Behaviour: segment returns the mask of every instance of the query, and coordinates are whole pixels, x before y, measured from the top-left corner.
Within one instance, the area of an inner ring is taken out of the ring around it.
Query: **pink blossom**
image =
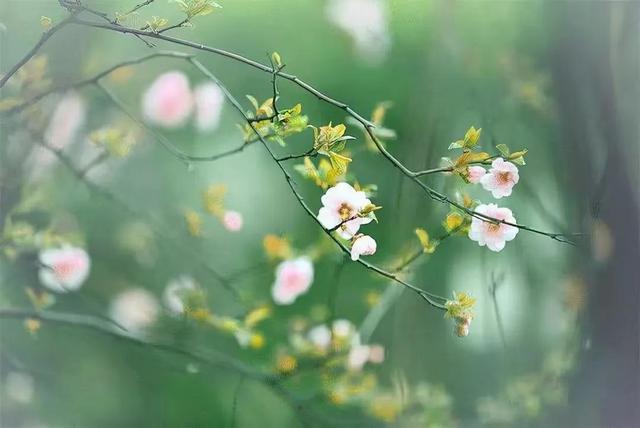
[[[491,221],[478,218],[474,216],[472,222],[469,232],[469,238],[474,241],[477,241],[480,246],[486,246],[491,250],[497,252],[502,250],[505,246],[506,241],[510,241],[514,239],[518,232],[518,228],[513,226],[501,223],[492,223]],[[476,207],[475,212],[493,218],[515,224],[516,221],[510,209],[498,207],[496,204],[482,204]]]
[[[360,256],[365,255],[371,255],[375,253],[377,248],[377,244],[375,240],[371,237],[367,235],[358,235],[352,244],[351,249],[351,260],[355,261],[359,260]]]
[[[469,166],[468,169],[468,174],[467,179],[468,179],[470,183],[475,184],[479,183],[483,176],[485,176],[486,172],[485,168],[484,168],[480,166]]]
[[[211,82],[201,84],[194,89],[194,98],[196,110],[195,115],[195,119],[196,127],[202,132],[214,130],[218,126],[225,98],[223,93],[219,86]]]
[[[155,297],[149,292],[141,288],[132,288],[122,292],[115,297],[111,304],[109,313],[112,319],[131,333],[139,333],[143,330],[149,327],[156,321],[159,311],[159,306]]]
[[[243,219],[242,214],[236,211],[225,211],[223,218],[223,224],[226,229],[233,232],[236,232],[242,229],[243,223]]]
[[[501,158],[496,158],[492,163],[492,167],[487,174],[480,179],[480,182],[485,190],[491,191],[494,198],[499,199],[503,197],[511,195],[512,189],[519,180],[518,168],[511,162],[505,161]]]
[[[355,190],[352,186],[345,182],[340,182],[326,191],[326,193],[320,198],[323,206],[319,211],[317,218],[325,229],[333,229],[340,225],[336,232],[342,237],[346,239],[350,239],[356,234],[359,229],[360,225],[369,223],[372,219],[368,217],[358,217],[358,213],[365,207],[371,203],[364,192]]]
[[[56,149],[61,149],[67,146],[73,139],[78,130],[82,125],[85,119],[86,113],[85,103],[79,95],[74,92],[69,92],[63,96],[56,106],[44,135],[44,139],[47,145]]]
[[[313,265],[311,261],[308,257],[301,257],[281,262],[276,269],[276,278],[272,288],[272,296],[275,302],[280,305],[287,305],[291,304],[296,300],[298,296],[307,292],[312,284],[314,273]]]
[[[54,248],[42,250],[39,255],[39,260],[42,265],[39,270],[39,278],[42,285],[56,292],[64,292],[73,291],[79,289],[88,277],[90,269],[90,260],[88,255],[84,249],[68,246],[60,248]]]
[[[143,110],[146,118],[152,123],[169,128],[175,128],[183,125],[191,113],[193,106],[193,98],[187,77],[183,73],[176,71],[163,73],[152,83],[143,96]]]

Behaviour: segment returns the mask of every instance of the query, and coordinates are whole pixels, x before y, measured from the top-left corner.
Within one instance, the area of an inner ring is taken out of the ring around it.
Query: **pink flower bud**
[[[235,211],[225,211],[223,218],[223,223],[225,228],[230,231],[236,232],[242,229],[243,223],[243,217],[239,212]]]
[[[469,167],[468,168],[468,174],[467,179],[468,179],[470,183],[474,184],[479,183],[482,177],[486,174],[486,170],[483,167],[479,166],[471,166]]]
[[[352,243],[351,252],[351,259],[354,261],[358,261],[361,255],[371,255],[375,253],[377,248],[377,244],[375,240],[371,237],[367,235],[362,235],[354,239],[356,240]]]

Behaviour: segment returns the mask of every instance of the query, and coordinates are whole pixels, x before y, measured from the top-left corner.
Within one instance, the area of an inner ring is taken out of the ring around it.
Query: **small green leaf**
[[[449,145],[448,150],[456,149],[465,147],[464,146],[464,141],[462,140],[458,140],[454,142],[453,142]]]
[[[280,54],[277,52],[273,52],[272,55],[272,60],[274,64],[277,68],[282,68],[283,65],[282,62]]]
[[[500,144],[496,145],[496,148],[500,153],[503,157],[508,158],[510,153],[510,151],[507,145],[505,144]]]

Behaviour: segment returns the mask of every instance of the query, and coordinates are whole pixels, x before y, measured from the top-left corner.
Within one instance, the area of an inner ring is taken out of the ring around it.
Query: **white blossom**
[[[510,241],[514,239],[518,232],[517,227],[501,223],[497,223],[473,216],[469,232],[469,238],[474,241],[477,241],[480,246],[486,246],[491,250],[497,252],[502,250],[505,246],[506,241]],[[516,221],[510,209],[498,207],[496,204],[481,204],[476,207],[475,212],[493,218],[515,224]]]

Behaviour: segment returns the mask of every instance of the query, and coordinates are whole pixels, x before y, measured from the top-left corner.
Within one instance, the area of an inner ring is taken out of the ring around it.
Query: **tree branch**
[[[207,52],[223,56],[245,64],[261,71],[266,72],[292,82],[321,100],[341,109],[363,126],[368,135],[382,155],[405,176],[415,183],[428,197],[438,202],[451,205],[473,217],[497,224],[504,224],[551,238],[557,241],[574,245],[574,242],[567,238],[567,234],[547,232],[533,227],[509,222],[478,213],[439,192],[420,181],[418,176],[387,151],[373,131],[376,126],[354,110],[347,104],[330,97],[294,75],[283,72],[235,53],[182,39],[152,32],[82,20],[75,18],[73,22],[80,25],[124,33],[138,34]]]
[[[188,59],[201,73],[210,79],[219,86],[229,101],[242,116],[246,122],[252,129],[275,163],[282,172],[289,187],[296,199],[306,212],[339,247],[345,254],[349,255],[350,251],[332,232],[324,228],[297,189],[292,177],[275,155],[264,138],[244,111],[241,105],[220,80],[214,75],[201,63],[193,57]],[[360,259],[356,262],[367,268],[408,288],[417,294],[431,305],[437,309],[444,310],[444,303],[447,299],[428,292],[417,287],[403,280],[396,275],[366,261]]]

